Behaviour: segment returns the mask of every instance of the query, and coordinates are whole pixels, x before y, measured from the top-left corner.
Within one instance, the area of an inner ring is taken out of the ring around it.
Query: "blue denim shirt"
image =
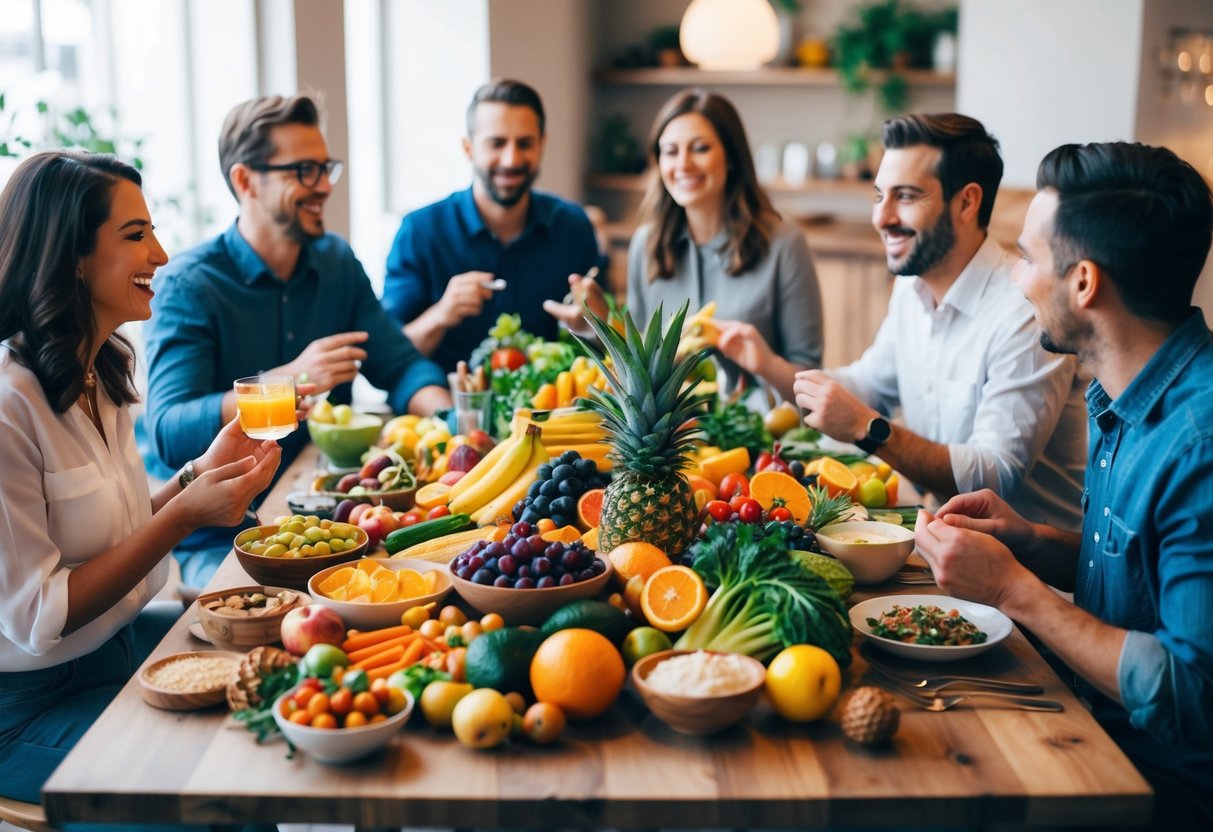
[[[1108,624],[1129,630],[1119,661],[1118,680],[1124,708],[1088,689],[1096,717],[1144,770],[1165,771],[1184,778],[1213,776],[1213,515],[1213,341],[1199,308],[1185,320],[1114,402],[1096,379],[1087,390],[1090,452],[1083,499],[1084,519],[1074,601]],[[1208,800],[1208,782],[1201,793]]]
[[[221,401],[234,380],[293,361],[314,339],[347,331],[368,331],[367,356],[361,371],[373,385],[388,391],[392,410],[404,413],[412,396],[425,385],[447,386],[445,372],[421,355],[379,304],[364,270],[345,241],[331,233],[304,246],[293,276],[288,281],[278,280],[233,224],[226,232],[172,259],[156,276],[152,318],[144,332],[150,373],[145,424],[153,455],[172,471],[204,452],[222,426]],[[284,470],[308,441],[307,430],[298,430],[281,441]],[[350,384],[337,387],[329,396],[336,401],[349,402]]]
[[[481,314],[469,317],[445,333],[431,357],[449,373],[478,346],[501,313],[519,313],[523,329],[551,341],[557,337],[558,322],[541,307],[544,299],[560,300],[568,293],[568,276],[573,273],[584,274],[601,260],[591,223],[579,206],[547,193],[532,191],[526,226],[520,236],[505,245],[490,232],[479,213],[470,188],[406,215],[402,222],[387,260],[383,305],[401,324],[411,322],[441,298],[451,277],[470,271],[486,271],[507,282],[507,287],[485,302]]]

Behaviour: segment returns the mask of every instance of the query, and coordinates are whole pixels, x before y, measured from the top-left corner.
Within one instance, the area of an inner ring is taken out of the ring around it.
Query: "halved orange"
[[[807,519],[811,511],[811,502],[806,489],[797,479],[783,472],[767,470],[757,473],[751,479],[749,484],[751,497],[759,502],[765,511],[778,507],[786,507],[797,524],[803,524]]]
[[[581,536],[581,540],[586,546],[588,548],[596,551],[598,548],[598,530],[596,527],[591,529]]]
[[[844,464],[831,457],[822,457],[818,473],[818,483],[827,489],[830,496],[836,496],[844,493],[854,497],[858,486],[858,480],[853,471]]]
[[[604,493],[604,489],[589,489],[579,499],[577,505],[578,517],[584,529],[597,528],[600,523]]]
[[[451,486],[440,482],[433,482],[421,487],[415,495],[415,505],[420,508],[429,509],[442,505],[447,505]]]
[[[344,590],[356,569],[351,566],[345,566],[335,571],[321,582],[317,584],[317,588],[326,596],[333,597],[333,593],[339,590]]]
[[[683,631],[694,622],[706,607],[708,595],[704,581],[693,569],[680,565],[672,565],[660,569],[651,575],[645,583],[641,596],[641,608],[650,625],[667,633]]]

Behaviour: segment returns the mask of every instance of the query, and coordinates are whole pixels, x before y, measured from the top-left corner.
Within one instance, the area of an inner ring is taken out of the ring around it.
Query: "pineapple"
[[[677,360],[676,355],[687,309],[685,302],[663,334],[661,324],[663,310],[659,305],[642,335],[629,315],[625,314],[623,335],[592,313],[587,316],[604,350],[581,341],[605,377],[610,391],[591,390],[588,406],[602,415],[614,468],[612,481],[605,491],[598,533],[599,549],[607,553],[622,543],[639,540],[655,545],[671,557],[683,552],[697,534],[697,512],[693,492],[681,470],[689,463],[687,457],[699,432],[693,420],[709,398],[684,384],[707,353],[706,349]]]

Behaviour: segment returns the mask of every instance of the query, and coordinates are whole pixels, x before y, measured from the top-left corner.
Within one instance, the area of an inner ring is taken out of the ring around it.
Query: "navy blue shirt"
[[[467,359],[502,313],[519,313],[523,329],[548,340],[557,338],[557,321],[541,308],[543,299],[561,300],[568,292],[568,275],[584,274],[601,260],[591,223],[579,206],[547,193],[532,191],[526,225],[521,235],[505,246],[490,232],[479,213],[470,188],[405,215],[387,260],[383,305],[402,325],[411,322],[442,298],[450,278],[469,271],[485,271],[508,282],[506,288],[486,301],[480,315],[469,317],[446,332],[430,357],[447,371],[454,371],[457,361]]]
[[[1096,379],[1087,390],[1090,451],[1083,499],[1084,517],[1074,601],[1106,623],[1129,631],[1119,660],[1118,681],[1124,708],[1083,685],[1098,720],[1148,778],[1172,784],[1213,818],[1213,670],[1213,418],[1213,340],[1199,308],[1192,312],[1114,402]]]
[[[349,331],[369,332],[362,373],[374,386],[388,391],[392,410],[404,413],[412,396],[425,385],[446,386],[445,372],[421,355],[380,306],[364,270],[345,241],[331,233],[304,246],[291,280],[278,279],[233,224],[226,232],[172,259],[156,276],[152,318],[144,331],[150,373],[145,421],[153,455],[174,471],[204,452],[222,426],[221,402],[234,380],[289,363],[317,338]],[[308,441],[307,431],[301,428],[279,442],[283,449],[282,472]],[[334,401],[349,402],[349,383],[329,393]]]

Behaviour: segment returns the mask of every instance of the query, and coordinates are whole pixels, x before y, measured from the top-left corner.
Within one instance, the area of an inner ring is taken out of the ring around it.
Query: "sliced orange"
[[[431,587],[433,580],[427,580],[426,576],[414,569],[401,569],[394,574],[398,587],[398,599],[406,599],[418,597],[429,594],[433,591]],[[430,576],[435,573],[425,573]]]
[[[840,494],[847,494],[854,497],[858,486],[858,480],[854,472],[844,464],[831,457],[822,457],[818,473],[818,483],[827,489],[830,496],[836,496]]]
[[[591,529],[582,535],[581,539],[588,549],[597,551],[598,547],[598,530],[596,527]]]
[[[803,524],[807,519],[811,511],[811,502],[806,489],[797,479],[783,472],[767,470],[757,473],[751,479],[749,484],[751,497],[759,502],[765,512],[777,506],[787,508],[796,524]]]
[[[693,569],[680,565],[671,565],[656,571],[646,580],[641,596],[641,608],[650,625],[667,633],[683,631],[694,622],[706,607],[708,595],[704,581]]]
[[[718,486],[725,476],[730,473],[743,473],[749,469],[751,463],[749,451],[744,447],[738,447],[714,456],[701,459],[699,466],[703,476],[710,481]]]
[[[354,569],[347,582],[346,587],[346,600],[353,601],[358,600],[359,596],[367,596],[368,600],[372,592],[372,587],[369,574],[358,569]]]
[[[397,600],[398,590],[396,576],[390,570],[382,569],[379,572],[370,576],[371,588],[371,603],[385,603]]]
[[[451,486],[441,482],[433,482],[419,488],[415,496],[415,505],[420,508],[429,509],[442,505],[447,505]]]
[[[578,517],[584,529],[597,528],[600,523],[604,493],[604,489],[589,489],[579,499],[577,505]]]
[[[341,590],[343,595],[345,588],[356,569],[351,566],[346,566],[338,569],[318,584],[317,587],[321,592],[327,596],[332,597],[334,592]]]
[[[634,576],[639,575],[647,580],[655,572],[670,565],[669,557],[659,548],[649,543],[641,541],[629,541],[618,546],[610,552],[608,556],[617,574],[617,578],[622,585]]]
[[[578,527],[570,525],[566,525],[541,534],[542,539],[549,542],[571,543],[581,539],[581,532]]]
[[[362,558],[356,565],[357,568],[371,576],[376,572],[385,569],[382,565],[369,558]]]

